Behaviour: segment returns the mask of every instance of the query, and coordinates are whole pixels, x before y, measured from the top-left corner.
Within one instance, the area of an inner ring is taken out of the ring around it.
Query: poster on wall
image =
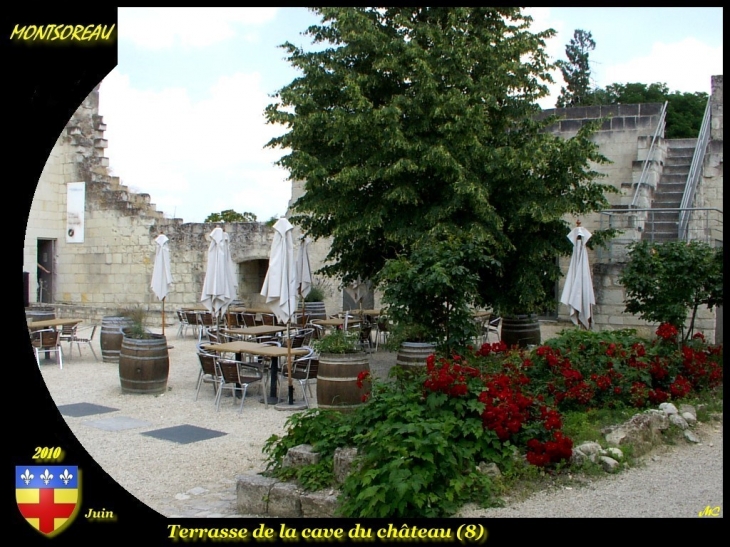
[[[67,215],[66,238],[66,243],[84,243],[84,221],[85,199],[85,182],[67,183]]]

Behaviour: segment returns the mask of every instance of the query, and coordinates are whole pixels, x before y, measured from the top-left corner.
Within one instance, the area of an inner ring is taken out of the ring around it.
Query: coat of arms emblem
[[[61,532],[73,521],[80,507],[80,479],[78,466],[16,466],[16,500],[20,512],[27,522],[41,533],[49,537],[53,536]]]

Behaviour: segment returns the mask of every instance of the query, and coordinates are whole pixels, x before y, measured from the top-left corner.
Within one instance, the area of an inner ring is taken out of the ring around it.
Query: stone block
[[[342,484],[353,468],[355,458],[357,457],[357,449],[350,447],[336,449],[333,457],[334,477],[337,484]]]
[[[277,483],[276,479],[255,474],[253,475],[242,475],[237,477],[236,487],[237,503],[237,507],[240,514],[249,515],[263,515],[267,514],[268,510],[269,497],[271,488]]]
[[[302,516],[301,492],[295,484],[291,483],[276,483],[271,488],[269,492],[268,505],[268,515],[273,517],[282,518],[296,518]]]
[[[611,130],[615,131],[618,130],[623,130],[624,128],[624,119],[625,118],[618,116],[611,119]]]
[[[338,502],[338,498],[339,492],[332,490],[327,490],[323,491],[302,493],[300,497],[302,516],[306,518],[329,518],[337,516]]]
[[[282,461],[282,467],[290,467],[297,468],[309,465],[317,464],[320,460],[322,456],[318,453],[313,451],[313,447],[307,444],[303,444],[291,448],[287,452]]]
[[[661,103],[643,103],[639,105],[640,109],[640,115],[642,116],[659,115],[661,111],[663,104]]]
[[[639,113],[639,104],[621,104],[617,106],[619,115],[623,117],[630,116],[637,116]]]
[[[560,122],[560,132],[564,132],[568,133],[573,132],[577,132],[581,128],[582,124],[579,120],[564,120]]]

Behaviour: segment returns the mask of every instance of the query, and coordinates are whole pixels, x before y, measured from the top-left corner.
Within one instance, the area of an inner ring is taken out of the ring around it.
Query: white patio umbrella
[[[216,227],[209,235],[211,241],[208,250],[206,275],[204,279],[201,297],[201,302],[216,318],[216,326],[219,327],[219,317],[226,313],[229,305],[236,298],[237,284],[234,265],[230,253],[230,238],[220,227]]]
[[[579,220],[576,227],[567,235],[574,247],[560,302],[568,306],[571,319],[575,325],[582,326],[587,329],[591,329],[592,313],[592,307],[596,303],[587,252],[585,245],[593,234],[586,229],[581,227]]]
[[[310,238],[303,237],[300,242],[299,253],[297,258],[296,271],[297,288],[298,296],[302,305],[302,319],[304,319],[304,300],[311,290],[312,282],[312,276],[310,263],[309,259],[308,248],[311,242]]]
[[[291,374],[291,338],[290,334],[291,318],[297,308],[297,293],[298,287],[296,275],[296,264],[294,260],[294,250],[292,234],[293,226],[286,218],[280,218],[273,226],[275,231],[270,253],[269,266],[260,294],[266,298],[266,304],[270,306],[273,312],[281,323],[287,323],[288,352],[287,353],[288,371],[289,405],[293,405],[293,382]]]
[[[173,281],[171,274],[170,260],[168,243],[169,238],[161,232],[155,240],[156,246],[154,263],[151,282],[151,287],[156,296],[162,303],[162,334],[165,335],[165,300],[169,290],[169,286]]]

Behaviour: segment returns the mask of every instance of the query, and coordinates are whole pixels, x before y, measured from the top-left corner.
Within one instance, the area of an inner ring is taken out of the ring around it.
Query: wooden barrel
[[[121,345],[119,360],[119,373],[122,391],[124,393],[149,394],[160,394],[166,391],[169,372],[169,355],[166,337],[160,334],[149,334],[150,339],[137,339],[124,336]]]
[[[31,309],[26,309],[26,318],[27,322],[31,322],[51,319],[55,319],[55,312],[53,308],[33,308]]]
[[[132,325],[132,320],[126,317],[107,316],[102,318],[100,341],[103,362],[118,363],[123,336],[122,329]]]
[[[396,366],[405,371],[413,371],[425,367],[427,357],[435,352],[435,345],[430,343],[410,342],[402,342],[396,356]]]
[[[522,348],[525,348],[530,345],[539,345],[541,342],[540,325],[536,315],[532,315],[504,316],[502,320],[501,335],[501,340],[509,347],[516,345]]]
[[[357,383],[358,375],[364,371],[370,372],[370,368],[367,353],[363,352],[342,354],[321,353],[319,359],[319,366],[317,372],[317,403],[319,408],[336,410],[344,412],[350,412],[363,405],[363,398],[371,389],[371,382],[367,380],[363,382],[363,388],[358,388]]]
[[[326,311],[324,302],[319,301],[315,302],[304,302],[304,313],[309,316],[309,321],[316,319],[327,319]]]

